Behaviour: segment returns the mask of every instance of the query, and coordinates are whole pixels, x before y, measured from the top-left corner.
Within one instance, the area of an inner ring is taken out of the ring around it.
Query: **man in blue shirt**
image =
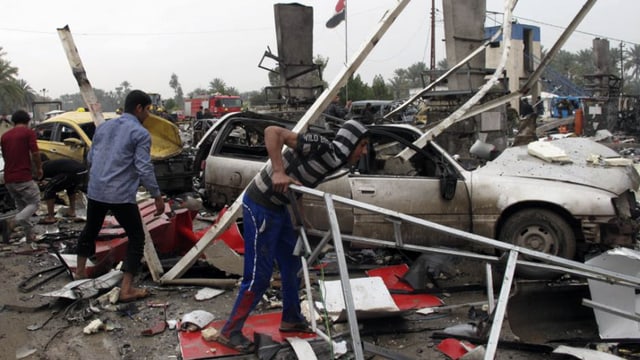
[[[151,99],[147,94],[139,90],[134,90],[126,96],[124,112],[120,117],[107,121],[97,127],[88,157],[89,171],[87,222],[78,240],[76,278],[86,278],[86,259],[95,254],[95,242],[107,212],[111,211],[128,236],[127,252],[122,269],[124,274],[121,286],[119,301],[125,302],[143,298],[149,295],[147,289],[135,288],[132,283],[134,275],[138,272],[143,254],[145,237],[141,216],[136,201],[136,195],[139,185],[143,185],[155,200],[156,215],[163,214],[165,207],[164,202],[158,186],[150,156],[151,138],[149,132],[141,125],[149,115]]]

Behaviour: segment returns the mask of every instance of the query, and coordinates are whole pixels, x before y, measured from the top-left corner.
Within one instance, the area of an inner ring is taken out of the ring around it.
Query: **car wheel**
[[[574,231],[568,222],[559,215],[549,210],[541,209],[526,209],[518,212],[509,217],[504,224],[499,236],[499,240],[522,247],[552,255],[568,259],[573,259],[576,252],[576,241]],[[558,273],[538,269],[523,267],[517,269],[518,274],[524,277],[531,278],[547,278],[559,275]],[[533,259],[523,256],[521,258],[528,260]]]

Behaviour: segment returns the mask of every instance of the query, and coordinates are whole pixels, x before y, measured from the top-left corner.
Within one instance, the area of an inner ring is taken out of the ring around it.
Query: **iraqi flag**
[[[345,0],[338,0],[338,1],[335,7],[335,12],[333,16],[327,21],[326,26],[329,28],[334,28],[340,24],[344,19],[345,21]]]

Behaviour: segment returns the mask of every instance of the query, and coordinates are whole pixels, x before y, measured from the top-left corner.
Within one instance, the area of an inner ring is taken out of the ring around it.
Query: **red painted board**
[[[200,331],[192,332],[186,332],[180,331],[178,334],[182,356],[184,360],[193,360],[209,358],[214,358],[238,354],[240,353],[217,342],[208,342],[203,339]],[[243,334],[252,340],[254,332],[265,334],[272,337],[274,341],[282,343],[286,341],[284,337],[295,337],[311,339],[316,338],[315,334],[295,332],[282,333],[278,330],[281,318],[281,312],[273,312],[275,313],[257,314],[249,317],[243,329]],[[211,322],[206,328],[212,327],[217,329],[221,329],[227,319]]]
[[[381,278],[388,289],[393,290],[413,291],[412,287],[401,280],[401,279],[409,269],[408,264],[401,264],[373,269],[366,271],[366,273],[369,277],[377,276]],[[442,301],[436,296],[429,294],[390,294],[401,311],[419,309],[427,307],[442,306]]]
[[[462,344],[460,340],[452,338],[448,338],[443,340],[437,345],[437,349],[446,355],[453,360],[457,360],[468,352]],[[470,348],[474,348],[475,346],[469,343],[464,342],[466,347]]]
[[[410,285],[401,280],[406,273],[409,269],[408,264],[401,264],[389,266],[373,269],[366,271],[366,274],[370,277],[376,276],[381,277],[384,283],[388,289],[393,290],[401,290],[412,291],[413,289]]]

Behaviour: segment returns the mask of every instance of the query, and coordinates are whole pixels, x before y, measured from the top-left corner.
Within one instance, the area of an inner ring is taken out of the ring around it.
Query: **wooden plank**
[[[406,6],[410,0],[401,0],[391,12],[381,19],[379,27],[364,43],[354,59],[345,68],[332,82],[329,86],[318,98],[293,129],[294,132],[300,132],[305,130],[311,122],[318,118],[322,112],[330,103],[340,89],[355,72],[359,66],[373,49],[384,34]],[[178,261],[178,263],[163,276],[162,281],[171,280],[182,276],[201,254],[210,242],[224,232],[239,215],[244,194],[244,190],[215,225]]]
[[[64,27],[57,29],[58,34],[62,44],[73,74],[79,86],[81,95],[84,101],[89,109],[92,119],[96,126],[101,125],[104,121],[101,105],[98,101],[93,89],[88,79],[83,65],[68,25]]]

